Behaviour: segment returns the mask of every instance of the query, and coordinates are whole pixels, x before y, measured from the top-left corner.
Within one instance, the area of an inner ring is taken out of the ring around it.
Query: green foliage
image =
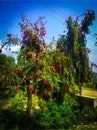
[[[1,110],[0,113],[0,128],[4,129],[8,128],[9,129],[16,129],[14,128],[21,129],[63,129],[67,129],[71,127],[75,124],[77,124],[77,113],[78,115],[77,105],[76,103],[72,98],[71,101],[67,101],[62,103],[63,104],[58,104],[54,102],[49,102],[41,101],[38,110],[35,108],[32,109],[32,115],[29,117],[27,116],[25,111],[23,111],[22,106],[20,107],[16,107],[18,106],[13,104],[10,108],[9,108],[6,110]],[[72,102],[73,100],[73,104]]]
[[[25,55],[25,60],[24,59],[22,63],[22,52],[24,53],[28,50],[23,49],[20,53],[19,58],[21,62],[18,62],[21,64],[19,65],[23,72],[23,74],[21,78],[22,82],[24,80],[26,86],[24,87],[28,86],[33,87],[31,88],[35,89],[35,93],[40,97],[46,97],[53,98],[52,94],[53,94],[54,91],[58,93],[60,93],[64,95],[65,93],[65,88],[69,89],[67,91],[71,93],[74,91],[74,94],[79,92],[79,89],[77,85],[75,85],[74,80],[74,78],[72,72],[72,61],[70,57],[68,56],[66,56],[57,49],[55,49],[52,51],[46,50],[48,51],[38,53],[37,57],[36,55],[35,57],[35,53],[31,50],[28,51],[26,57]],[[31,58],[27,58],[29,53],[30,57]],[[24,64],[24,66],[22,66],[20,65]],[[23,62],[25,61],[25,63]],[[27,81],[29,82],[26,82]],[[44,96],[41,96],[42,95]]]
[[[93,108],[93,107],[86,106],[82,109],[81,114],[81,121],[85,124],[93,123],[97,121],[96,118],[97,120],[97,107]]]
[[[16,128],[20,129],[22,128],[20,127],[25,128],[27,129],[28,125],[27,124],[27,128],[26,125],[29,121],[25,112],[15,108],[16,107],[12,107],[12,108],[5,110],[1,110],[0,113],[0,129],[16,129]]]
[[[49,103],[45,102],[47,103],[44,102],[40,103],[40,109],[36,111],[35,110],[35,114],[34,112],[32,116],[34,119],[34,123],[36,127],[36,128],[47,129],[65,129],[63,128],[67,129],[73,126],[73,125],[78,123],[77,120],[77,113],[78,115],[77,105],[75,101],[73,100],[75,99],[71,99],[71,100],[68,101],[68,100],[62,103],[63,104],[58,104],[55,102],[47,102]]]
[[[81,23],[81,31],[87,34],[91,33],[89,31],[89,26],[91,26],[92,25],[94,20],[95,20],[95,12],[93,10],[89,10],[89,8],[85,14],[84,13],[84,18]]]
[[[4,110],[0,110],[0,129],[38,129],[77,129],[86,128],[84,129],[91,128],[96,128],[97,118],[97,107],[93,108],[87,106],[85,107],[80,111],[78,107],[78,103],[76,102],[75,98],[70,96],[67,94],[65,96],[65,102],[61,103],[61,104],[51,101],[49,101],[47,102],[41,99],[39,100],[39,104],[37,100],[37,102],[39,106],[38,109],[33,106],[31,115],[29,118],[24,108],[22,107],[26,104],[24,102],[23,104],[23,99],[20,101],[17,100],[17,101],[14,100],[13,104],[9,108]],[[36,96],[35,99],[36,101]]]
[[[12,70],[16,67],[15,60],[14,58],[9,56],[8,58],[5,54],[0,54],[0,98],[4,98],[2,97],[8,98],[9,94],[10,96],[13,95],[14,91],[13,90],[15,89],[12,88],[12,84],[17,81],[18,81],[19,77],[15,74],[13,74]]]
[[[68,31],[66,35],[62,35],[60,39],[57,42],[57,48],[61,48],[59,49],[66,54],[70,55],[72,60],[73,66],[73,70],[75,77],[75,83],[78,84],[85,82],[93,82],[93,73],[90,67],[89,60],[88,52],[89,53],[92,51],[90,50],[86,47],[86,34],[90,34],[89,25],[90,27],[95,19],[95,14],[93,10],[87,10],[83,15],[83,21],[82,19],[80,23],[77,16],[76,20],[72,20],[74,19],[70,16],[66,22],[67,22],[67,27]]]

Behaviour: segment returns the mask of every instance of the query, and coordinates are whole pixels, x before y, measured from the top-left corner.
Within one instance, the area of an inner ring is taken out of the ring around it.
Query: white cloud
[[[2,53],[8,56],[11,56],[15,58],[15,62],[17,63],[17,54],[14,52],[19,52],[20,51],[20,47],[22,46],[12,46],[10,51],[8,47],[8,49],[3,48],[2,51]]]

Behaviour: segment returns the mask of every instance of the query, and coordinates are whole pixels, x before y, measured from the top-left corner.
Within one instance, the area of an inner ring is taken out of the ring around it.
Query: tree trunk
[[[27,87],[27,92],[28,96],[27,103],[27,115],[30,116],[31,116],[32,106],[32,93],[29,89],[29,87]]]

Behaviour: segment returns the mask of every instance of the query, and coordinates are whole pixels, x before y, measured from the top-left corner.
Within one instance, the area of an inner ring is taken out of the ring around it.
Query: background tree
[[[11,95],[11,91],[14,89],[12,88],[13,84],[17,81],[14,80],[18,80],[18,78],[15,73],[14,76],[12,71],[15,67],[16,69],[15,59],[13,57],[9,56],[8,57],[4,54],[0,54],[0,87],[1,95],[4,96],[5,96]],[[5,93],[7,90],[7,95]]]
[[[67,22],[67,27],[68,31],[66,36],[63,35],[58,41],[57,43],[57,47],[62,49],[61,50],[61,51],[63,50],[66,54],[70,55],[71,59],[72,58],[74,69],[75,81],[77,84],[85,82],[90,82],[92,79],[93,73],[90,66],[89,60],[88,53],[90,53],[90,51],[86,46],[86,35],[89,34],[90,34],[89,25],[90,27],[95,19],[95,14],[93,10],[87,10],[87,12],[83,13],[83,14],[76,18],[76,20],[73,20],[71,16],[70,16],[66,22]],[[82,18],[81,22],[78,21],[80,16],[83,16],[83,20]]]

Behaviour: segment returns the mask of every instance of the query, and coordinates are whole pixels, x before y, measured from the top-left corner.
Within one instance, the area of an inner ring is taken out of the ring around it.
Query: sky
[[[59,36],[59,34],[63,34],[63,31],[66,31],[66,22],[65,22],[68,17],[71,16],[75,19],[77,15],[78,16],[88,9],[91,9],[95,11],[97,18],[97,0],[0,0],[0,40],[1,42],[5,42],[6,40],[6,34],[10,33],[14,34],[19,37],[20,35],[20,28],[18,24],[20,20],[20,16],[21,14],[25,14],[28,18],[29,20],[30,18],[32,22],[35,22],[39,17],[40,16],[45,16],[45,21],[47,22],[45,26],[46,26],[46,33],[45,40],[48,44],[51,41],[53,36],[55,37],[55,40],[57,40]],[[87,47],[93,51],[89,54],[90,61],[91,61],[97,64],[97,46],[95,46],[95,43],[97,40],[94,35],[94,33],[97,33],[97,19],[93,22],[93,26],[90,27],[91,34],[87,36]],[[15,56],[15,55],[8,51],[5,51],[4,49],[4,53],[8,55],[12,55]],[[18,47],[19,46],[11,48],[14,50],[18,50],[20,48]]]

